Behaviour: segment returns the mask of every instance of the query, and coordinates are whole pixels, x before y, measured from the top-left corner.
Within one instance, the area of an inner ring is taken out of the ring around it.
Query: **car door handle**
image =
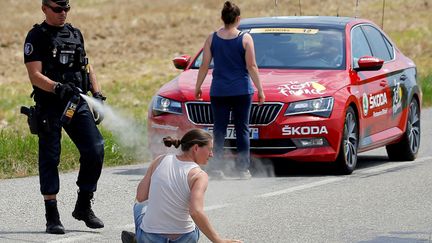
[[[400,81],[405,81],[407,78],[408,77],[404,74],[400,76]]]
[[[388,86],[387,81],[384,80],[380,82],[380,86],[385,87],[387,87]]]

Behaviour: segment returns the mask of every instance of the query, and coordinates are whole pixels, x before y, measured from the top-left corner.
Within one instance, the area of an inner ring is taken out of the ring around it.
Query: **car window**
[[[259,28],[247,30],[251,35],[254,41],[256,61],[259,68],[303,69],[345,69],[345,39],[343,31],[338,29],[323,29],[315,28],[311,29],[297,28]],[[202,62],[202,52],[193,63],[192,68],[199,68]]]
[[[352,29],[351,39],[352,45],[352,58],[353,64],[352,62],[353,67],[358,67],[358,61],[361,57],[366,56],[372,56],[372,53],[367,40],[364,34],[362,29],[360,27],[356,27]]]
[[[377,57],[385,61],[388,61],[392,59],[388,48],[383,37],[383,36],[380,31],[373,27],[369,25],[363,25],[362,28],[363,29],[367,39],[368,39],[372,49],[373,56]]]
[[[394,50],[393,46],[390,42],[386,37],[383,37],[386,45],[389,51],[390,55],[390,59],[394,59]]]

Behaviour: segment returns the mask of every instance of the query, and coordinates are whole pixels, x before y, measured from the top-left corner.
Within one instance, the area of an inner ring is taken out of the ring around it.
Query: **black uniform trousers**
[[[104,156],[104,141],[98,129],[95,124],[93,116],[85,100],[81,98],[80,102],[70,123],[66,125],[61,124],[60,119],[64,109],[63,105],[52,103],[49,105],[38,104],[39,116],[39,168],[40,188],[42,195],[47,195],[58,194],[60,185],[59,179],[58,166],[60,161],[62,126],[78,149],[80,154],[80,168],[77,181],[76,183],[81,191],[94,192],[97,188],[97,183],[101,173]]]

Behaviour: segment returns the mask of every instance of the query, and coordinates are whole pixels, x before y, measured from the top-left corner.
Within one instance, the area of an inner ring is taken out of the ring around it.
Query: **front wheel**
[[[351,174],[354,170],[356,166],[357,162],[358,138],[359,137],[358,124],[354,110],[352,107],[349,107],[346,113],[344,127],[338,156],[336,162],[337,172],[341,174]]]
[[[413,161],[417,156],[420,144],[420,137],[421,133],[420,126],[420,109],[417,100],[413,98],[409,106],[408,116],[407,121],[406,129],[401,140],[397,143],[386,146],[387,153],[390,160],[395,161]]]

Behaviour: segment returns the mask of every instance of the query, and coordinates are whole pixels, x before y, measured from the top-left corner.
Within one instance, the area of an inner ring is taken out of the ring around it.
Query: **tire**
[[[412,161],[416,159],[420,144],[421,129],[420,128],[420,111],[418,102],[414,97],[410,103],[409,108],[406,128],[401,140],[397,143],[386,146],[387,153],[390,160],[395,161]]]
[[[336,162],[336,172],[339,174],[343,174],[347,175],[352,173],[356,167],[357,161],[357,154],[358,148],[359,134],[358,123],[356,115],[353,108],[349,107],[346,112],[343,132],[340,147],[338,156]]]

